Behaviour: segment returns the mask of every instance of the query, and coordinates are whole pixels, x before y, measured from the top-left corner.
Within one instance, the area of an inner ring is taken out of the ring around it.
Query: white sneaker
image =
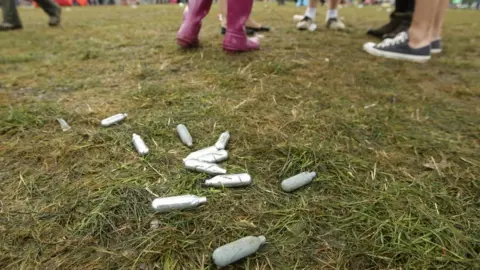
[[[327,21],[326,26],[327,28],[335,30],[343,30],[345,29],[345,25],[340,19],[336,18],[329,18]]]
[[[294,22],[298,22],[302,20],[305,16],[303,15],[297,15],[299,14],[293,16],[293,20]]]
[[[304,16],[304,18],[300,21],[297,23],[296,28],[299,30],[308,30],[311,26],[313,24],[313,20],[309,17],[308,16]]]

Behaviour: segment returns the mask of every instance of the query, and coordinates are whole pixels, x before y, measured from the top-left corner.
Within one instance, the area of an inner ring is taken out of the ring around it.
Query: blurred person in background
[[[0,25],[0,31],[4,31],[19,30],[23,28],[22,23],[18,14],[16,5],[15,0],[0,0],[2,8],[3,17],[3,21]],[[49,20],[48,25],[52,27],[59,26],[61,17],[61,10],[60,6],[55,3],[51,0],[35,0],[38,4],[44,11],[49,16]]]
[[[270,27],[266,26],[264,26],[253,19],[250,16],[245,23],[246,28],[246,32],[248,36],[252,36],[253,35],[257,32],[266,32],[270,31]],[[221,25],[221,34],[225,35],[226,33],[226,27],[227,9],[227,0],[219,0],[219,6],[221,14],[221,19],[220,17]]]
[[[341,0],[329,0],[329,8],[326,15],[326,26],[328,29],[341,30],[345,29],[345,25],[338,17],[338,11],[337,7],[340,1]],[[306,30],[310,28],[315,22],[317,10],[316,8],[317,6],[318,0],[310,0],[304,16],[296,25],[297,29],[302,30]],[[294,16],[297,17],[297,15]]]
[[[382,39],[395,37],[399,33],[408,30],[412,21],[413,14],[415,5],[415,0],[395,0],[395,10],[391,13],[389,22],[381,27],[376,29],[369,29],[366,35],[368,35]]]
[[[249,17],[250,16],[253,4],[253,0],[227,0],[226,28],[226,32],[223,43],[223,50],[230,52],[242,52],[256,50],[260,49],[259,39],[254,37],[249,38],[246,33],[245,24]],[[184,20],[177,34],[177,44],[185,49],[199,47],[199,38],[198,38],[202,23],[203,18],[207,15],[211,7],[213,0],[189,0],[188,10],[184,14]]]
[[[404,60],[418,62],[425,62],[431,59],[431,54],[437,54],[442,52],[442,30],[445,14],[449,4],[449,0],[440,0],[430,1],[424,0],[422,1],[416,1],[415,6],[412,23],[408,30],[400,33],[392,39],[387,39],[377,44],[370,42],[364,44],[363,49],[368,53],[380,57]]]

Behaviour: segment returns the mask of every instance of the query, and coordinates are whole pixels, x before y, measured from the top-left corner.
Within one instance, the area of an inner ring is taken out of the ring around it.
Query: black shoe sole
[[[374,30],[368,30],[367,35],[380,39],[382,39],[382,37],[386,34],[384,33],[378,32]]]
[[[7,27],[9,28],[5,27],[5,28],[0,27],[0,31],[5,31],[3,32],[9,31],[22,30],[23,28],[23,26],[19,25],[21,26],[17,26]]]
[[[249,30],[248,26],[246,29],[246,32],[247,36],[253,36],[255,35],[255,31]],[[221,27],[221,34],[224,35],[226,34],[227,29],[225,27]]]
[[[250,31],[248,30],[255,32],[269,32],[270,30],[270,28],[268,27],[262,26],[258,28],[248,27],[246,27],[247,31]]]

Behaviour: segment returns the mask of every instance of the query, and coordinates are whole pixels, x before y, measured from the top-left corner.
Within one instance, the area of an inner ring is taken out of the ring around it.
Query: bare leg
[[[319,0],[310,0],[307,8],[305,14],[305,16],[307,16],[312,19],[315,20],[316,14],[316,9],[318,1]]]
[[[227,0],[219,0],[219,4],[220,12],[222,16],[222,24],[221,22],[222,27],[226,27],[227,23]],[[250,17],[249,17],[246,22],[245,25],[247,27],[255,28],[259,28],[263,25],[259,23]]]
[[[329,9],[337,9],[338,3],[341,1],[339,0],[329,0]]]
[[[427,46],[431,43],[433,32],[433,26],[435,19],[439,6],[440,1],[416,1],[415,6],[412,23],[409,29],[409,46],[412,48],[419,48]]]
[[[446,11],[450,2],[447,0],[439,0],[439,4],[435,17],[432,29],[431,37],[433,41],[441,39],[441,37],[442,29]]]
[[[219,0],[219,6],[220,12],[222,16],[222,20],[221,25],[222,27],[226,27],[227,11],[227,0]]]
[[[257,28],[259,28],[263,26],[250,17],[249,17],[245,24],[246,27]]]

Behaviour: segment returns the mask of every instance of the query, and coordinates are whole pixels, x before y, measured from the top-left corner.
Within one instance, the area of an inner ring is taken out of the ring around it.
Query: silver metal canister
[[[137,134],[134,133],[132,136],[132,141],[138,153],[143,156],[144,155],[148,154],[149,150],[142,138]]]
[[[305,172],[298,174],[282,181],[281,186],[284,191],[289,192],[293,191],[308,184],[313,181],[313,180],[316,176],[316,172]]]
[[[192,137],[189,132],[185,125],[181,124],[179,124],[176,128],[178,134],[182,142],[189,147],[193,146],[193,141]]]
[[[230,134],[227,130],[226,132],[222,133],[219,138],[215,144],[215,147],[220,150],[225,149],[227,145],[230,138]]]
[[[241,174],[221,175],[219,175],[205,181],[204,185],[206,186],[213,187],[221,188],[222,187],[239,187],[251,185],[252,181],[251,175],[244,173]]]
[[[125,119],[125,118],[129,115],[125,113],[121,113],[109,117],[102,120],[101,121],[101,125],[105,127],[107,127],[119,122]]]
[[[222,246],[214,250],[212,257],[215,264],[219,267],[223,267],[235,262],[258,251],[261,246],[267,242],[265,236],[248,236],[235,241]]]
[[[207,154],[214,153],[218,152],[218,150],[215,146],[211,146],[191,153],[183,160],[193,159],[196,159]]]
[[[212,163],[218,163],[224,161],[228,159],[228,152],[225,150],[218,150],[217,152],[206,154],[195,159],[197,160]]]
[[[223,168],[216,164],[200,161],[192,159],[188,159],[183,161],[186,169],[198,172],[203,172],[211,175],[215,175],[226,174],[226,169]]]
[[[194,208],[198,206],[207,202],[207,197],[201,197],[194,195],[181,195],[177,196],[158,198],[154,199],[152,203],[152,207],[159,212],[166,212],[176,210],[189,209]]]

